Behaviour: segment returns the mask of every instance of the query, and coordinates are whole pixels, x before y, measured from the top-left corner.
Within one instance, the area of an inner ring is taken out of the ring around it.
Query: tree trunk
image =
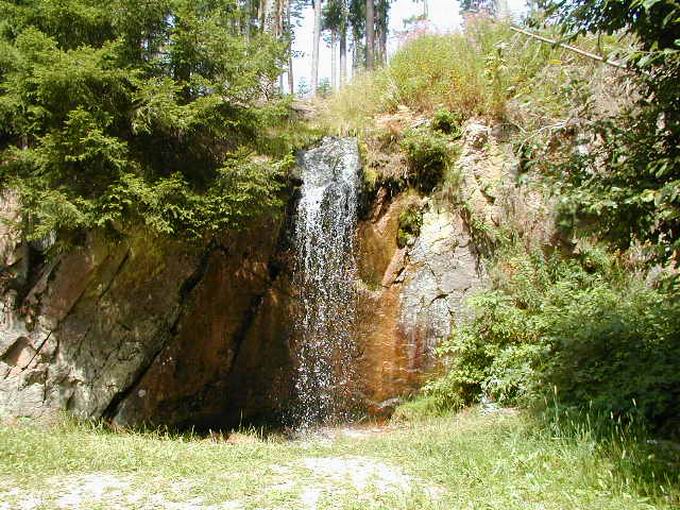
[[[331,32],[331,89],[336,91],[337,85],[337,31],[333,30]]]
[[[267,0],[260,0],[259,4],[258,13],[258,17],[259,27],[261,32],[265,31],[265,27],[267,8]]]
[[[374,65],[375,33],[375,27],[374,0],[366,0],[366,65],[369,70],[373,69]]]
[[[268,33],[277,38],[280,34],[278,31],[279,23],[278,16],[280,3],[281,5],[281,0],[261,0],[260,5],[261,12],[260,13],[260,28],[262,32]]]
[[[295,92],[294,87],[293,62],[292,54],[293,52],[293,31],[291,23],[291,4],[292,0],[288,0],[287,5],[286,17],[287,23],[287,29],[289,32],[289,37],[288,62],[288,85],[290,94],[294,95]]]
[[[289,0],[276,0],[276,14],[275,35],[277,39],[283,38],[284,33],[284,12],[286,11]]]
[[[342,29],[340,35],[340,59],[339,63],[340,67],[340,88],[343,87],[347,79],[347,69],[346,65],[347,55],[347,33],[346,29]]]
[[[314,18],[312,64],[311,90],[312,96],[316,96],[318,86],[319,54],[321,27],[322,4],[321,0],[314,0]]]
[[[387,28],[385,25],[385,29],[381,30],[379,42],[380,50],[380,60],[381,64],[385,64],[387,60]]]
[[[375,30],[374,41],[374,56],[373,58],[374,62],[374,66],[380,65],[382,62],[382,33],[383,33],[381,24],[377,23]],[[380,16],[380,12],[378,12],[378,17]]]
[[[244,26],[243,29],[246,41],[250,44],[251,38],[251,18],[252,14],[251,13],[252,9],[251,0],[245,0],[244,7],[244,13],[242,16],[242,21]]]

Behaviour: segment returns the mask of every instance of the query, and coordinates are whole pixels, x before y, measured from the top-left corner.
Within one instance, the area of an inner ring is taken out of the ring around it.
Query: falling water
[[[295,326],[295,355],[297,368],[295,417],[300,426],[348,419],[352,400],[352,370],[355,353],[353,329],[356,315],[354,240],[357,221],[357,206],[360,164],[356,139],[325,138],[319,147],[302,153],[301,162],[303,183],[296,218],[295,234],[296,260],[295,284],[300,294],[300,304]]]

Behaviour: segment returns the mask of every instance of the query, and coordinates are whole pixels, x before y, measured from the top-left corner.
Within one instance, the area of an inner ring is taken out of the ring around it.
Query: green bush
[[[402,150],[405,152],[409,171],[409,184],[424,192],[429,192],[441,182],[447,168],[450,156],[448,146],[448,139],[443,135],[423,128],[411,130],[407,133],[401,143]]]
[[[597,411],[623,415],[640,412],[650,423],[662,425],[680,417],[680,305],[666,296],[639,283],[633,283],[620,290],[601,285],[576,294],[570,306],[553,310],[554,324],[550,331],[551,351],[540,364],[540,373],[555,390],[559,401],[579,407],[586,403]]]
[[[457,329],[440,350],[450,364],[447,373],[427,386],[426,393],[459,406],[475,402],[483,394],[504,405],[539,404],[547,398],[578,409],[587,409],[600,414],[619,416],[641,415],[652,427],[664,427],[680,416],[680,303],[665,293],[649,288],[637,277],[628,275],[622,266],[596,249],[573,259],[564,259],[556,255],[547,257],[541,253],[505,255],[495,267],[495,289],[480,293],[469,301],[474,313],[471,320]]]
[[[450,111],[445,109],[439,109],[434,113],[431,123],[432,130],[438,131],[451,136],[458,139],[461,136],[463,119],[462,115]]]
[[[398,219],[399,223],[399,226],[397,234],[397,245],[401,248],[403,248],[419,236],[423,221],[421,208],[415,204],[410,204],[405,210],[401,212]]]

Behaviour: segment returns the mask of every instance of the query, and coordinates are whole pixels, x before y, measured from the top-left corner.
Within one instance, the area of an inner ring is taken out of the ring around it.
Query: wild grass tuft
[[[324,128],[337,133],[363,134],[375,130],[375,116],[393,114],[406,107],[415,118],[420,115],[430,117],[439,111],[446,110],[461,121],[473,117],[501,118],[516,122],[523,103],[536,105],[535,116],[550,118],[564,116],[573,106],[573,100],[565,91],[575,81],[585,81],[592,88],[602,82],[603,66],[568,51],[543,44],[511,31],[509,25],[488,20],[468,24],[464,32],[447,35],[425,35],[409,42],[397,52],[386,66],[371,73],[361,73],[348,85],[325,102],[320,121]],[[583,38],[575,44],[585,49],[608,53],[625,43],[605,37],[599,39]],[[523,122],[541,124],[540,119],[527,115]],[[511,101],[516,102],[512,114],[507,111]]]

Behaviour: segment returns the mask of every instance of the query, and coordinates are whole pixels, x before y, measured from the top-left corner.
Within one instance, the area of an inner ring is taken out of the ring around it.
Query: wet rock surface
[[[85,245],[34,269],[34,283],[27,291],[19,292],[11,288],[18,278],[10,273],[12,267],[5,258],[5,289],[0,328],[0,417],[53,419],[62,409],[80,418],[110,418],[119,424],[136,425],[141,423],[175,425],[211,423],[223,419],[229,410],[271,410],[269,386],[285,395],[279,371],[286,369],[286,331],[278,288],[271,272],[272,257],[277,247],[279,225],[266,225],[272,236],[261,236],[258,229],[224,239],[207,247],[193,247],[177,242],[153,240],[137,234],[117,243],[91,235]],[[251,366],[255,344],[259,362],[253,370],[242,370],[242,364]],[[4,238],[5,246],[13,244]]]
[[[290,363],[287,345],[289,330],[286,320],[290,299],[285,276],[271,275],[271,265],[276,256],[278,225],[270,225],[272,236],[263,238],[257,230],[246,232],[228,240],[209,254],[200,280],[184,304],[172,338],[167,341],[154,362],[111,411],[113,421],[126,426],[142,422],[152,424],[170,424],[182,427],[213,428],[236,425],[242,420],[250,421],[261,415],[270,416],[277,413],[289,397]]]
[[[436,209],[425,203],[421,233],[412,246],[400,249],[394,245],[387,266],[379,258],[374,268],[378,274],[382,271],[379,285],[370,286],[370,281],[364,283],[360,299],[359,335],[364,355],[362,366],[365,393],[372,410],[378,414],[388,412],[394,406],[382,405],[397,396],[407,395],[419,387],[425,377],[437,367],[435,348],[440,341],[450,335],[452,324],[464,317],[464,299],[484,282],[478,258],[462,220],[459,216],[445,209]],[[374,228],[389,225],[381,234],[396,238],[397,224],[394,220],[413,197],[396,200]],[[362,230],[368,240],[375,233],[372,228],[364,225]]]
[[[38,278],[22,300],[4,308],[0,333],[0,408],[6,415],[40,417],[64,409],[84,418],[102,416],[114,398],[127,388],[153,360],[165,341],[171,334],[178,316],[181,287],[191,274],[196,258],[195,254],[176,245],[163,246],[153,245],[140,238],[116,244],[92,236],[84,246],[42,267]],[[173,257],[163,256],[166,249],[172,249]]]
[[[471,121],[464,127],[459,157],[454,167],[459,177],[454,197],[439,200],[436,193],[431,197],[421,197],[411,191],[386,201],[379,191],[373,207],[359,227],[359,269],[361,293],[359,299],[359,338],[362,345],[362,375],[364,395],[372,411],[382,416],[394,409],[394,400],[412,394],[430,374],[437,370],[436,347],[467,316],[466,299],[476,290],[485,285],[486,278],[481,256],[492,247],[501,228],[509,226],[530,242],[540,242],[552,233],[550,210],[543,196],[516,185],[517,162],[500,134],[482,122]],[[396,244],[400,215],[413,206],[422,210],[422,225],[416,240],[401,248]]]

